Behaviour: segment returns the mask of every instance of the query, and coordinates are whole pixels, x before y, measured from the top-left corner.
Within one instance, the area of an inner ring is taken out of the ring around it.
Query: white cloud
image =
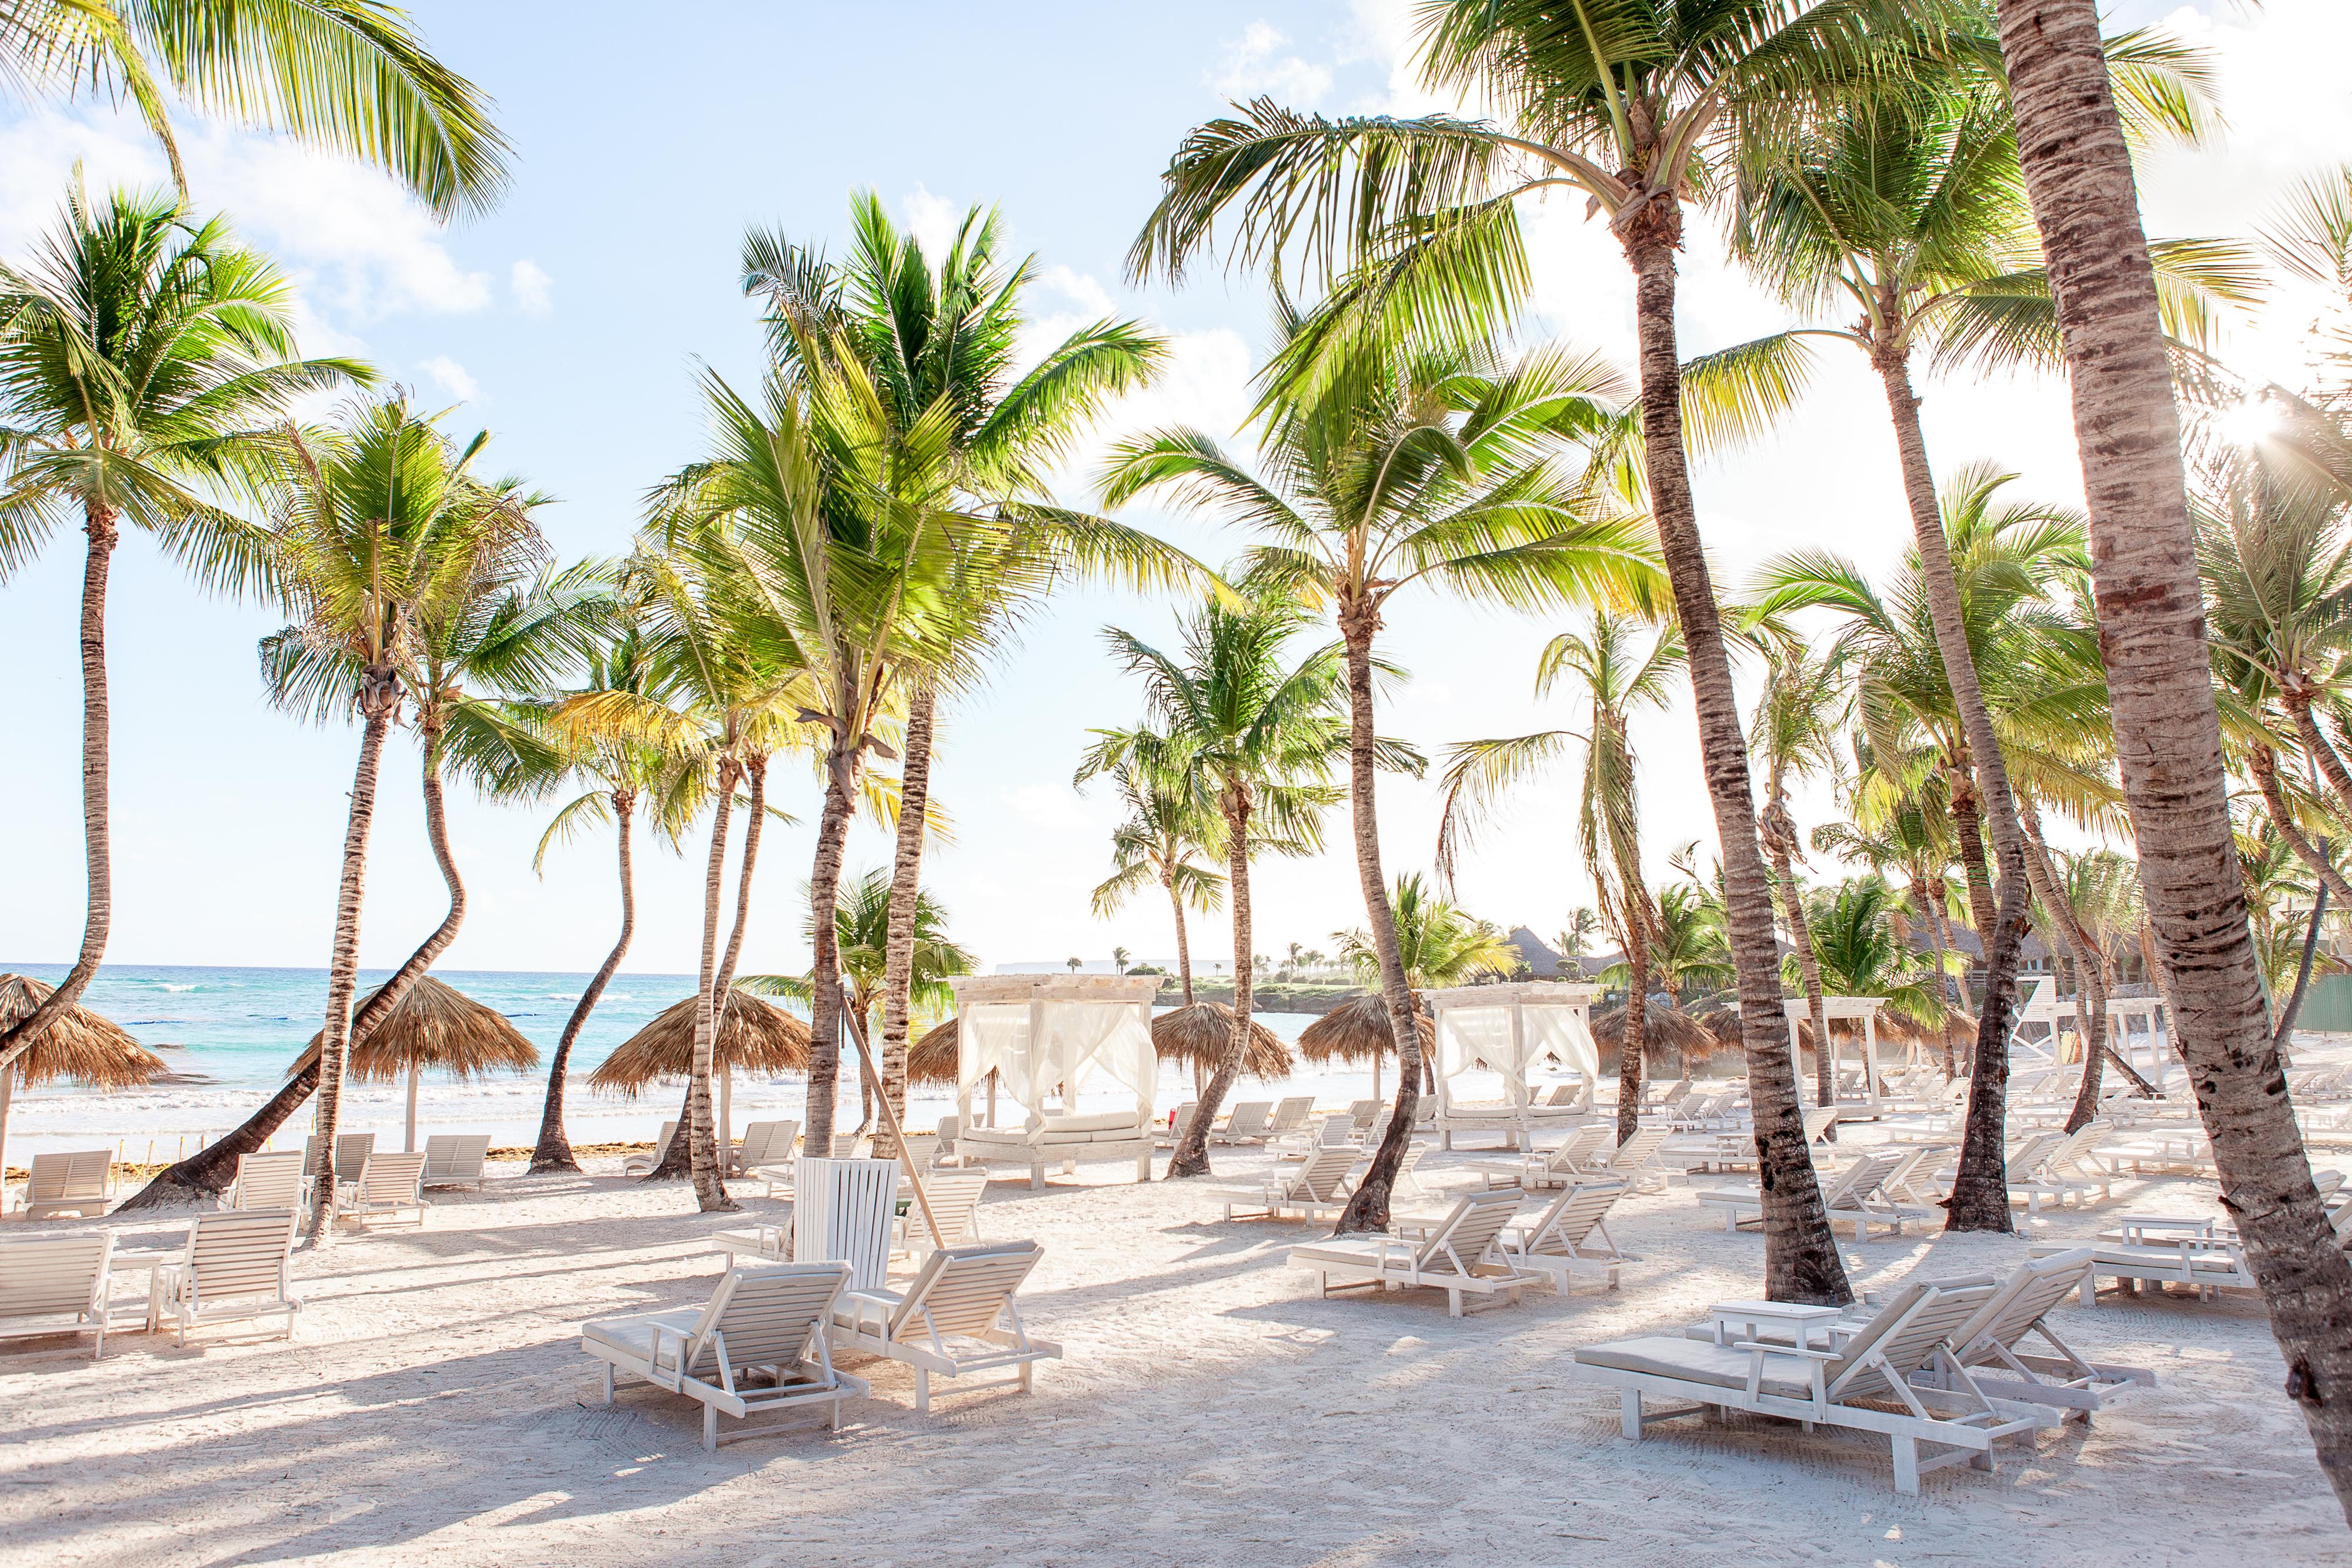
[[[1330,90],[1333,77],[1328,68],[1307,61],[1297,55],[1282,52],[1287,37],[1262,19],[1249,24],[1239,37],[1227,43],[1209,81],[1223,96],[1238,100],[1267,95],[1288,106],[1313,107]]]
[[[1090,319],[1098,319],[1113,314],[1116,308],[1108,291],[1091,275],[1079,273],[1066,266],[1055,265],[1045,268],[1039,276],[1039,283],[1068,298],[1080,314]]]
[[[935,258],[948,249],[961,218],[961,211],[947,199],[932,193],[920,185],[900,199],[907,226],[928,256]]]
[[[446,355],[437,355],[419,366],[436,384],[460,402],[478,402],[478,385],[475,379],[461,364]]]
[[[551,277],[545,270],[528,258],[520,258],[512,263],[509,275],[509,289],[518,307],[530,316],[544,316],[551,310]]]

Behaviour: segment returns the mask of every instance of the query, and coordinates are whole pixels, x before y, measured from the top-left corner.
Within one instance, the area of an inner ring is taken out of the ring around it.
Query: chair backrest
[[[1808,1108],[1801,1113],[1805,1141],[1808,1145],[1822,1139],[1839,1120],[1840,1111],[1836,1106]]]
[[[101,1302],[115,1238],[110,1231],[0,1239],[0,1319],[91,1311]]]
[[[1639,1128],[1614,1149],[1606,1161],[1606,1167],[1612,1174],[1622,1175],[1641,1169],[1653,1161],[1670,1134],[1668,1129],[1662,1127]]]
[[[415,1202],[420,1196],[427,1154],[421,1152],[371,1155],[362,1171],[358,1196],[362,1203]]]
[[[1486,1259],[1525,1195],[1520,1188],[1513,1187],[1465,1196],[1426,1240],[1414,1259],[1415,1269],[1451,1271],[1457,1257],[1464,1268],[1474,1268]]]
[[[1382,1103],[1378,1098],[1356,1100],[1350,1103],[1349,1114],[1352,1125],[1360,1131],[1370,1126],[1381,1110]]]
[[[923,1176],[920,1183],[945,1246],[965,1245],[978,1240],[977,1211],[989,1181],[985,1170],[936,1172]],[[910,1202],[907,1217],[908,1232],[929,1238],[929,1228],[921,1225],[920,1209]]]
[[[1325,1118],[1318,1124],[1316,1141],[1318,1146],[1353,1146],[1355,1143],[1355,1129],[1349,1119],[1344,1115],[1333,1115]]]
[[[746,1167],[773,1164],[790,1158],[799,1133],[799,1122],[793,1118],[749,1123],[745,1127],[739,1155],[740,1161]]]
[[[2039,1133],[2026,1135],[2005,1159],[2005,1181],[2013,1185],[2031,1180],[2051,1149],[2066,1135],[2060,1133]]]
[[[730,1370],[772,1364],[787,1368],[803,1358],[813,1334],[821,1331],[851,1275],[847,1265],[838,1262],[793,1262],[740,1266],[722,1276],[688,1341],[684,1370],[699,1376],[716,1369],[720,1342]]]
[[[299,1207],[307,1182],[304,1154],[289,1151],[250,1153],[239,1156],[236,1183],[232,1193],[230,1207],[236,1210],[270,1210]]]
[[[2042,1168],[2053,1174],[2063,1174],[2084,1159],[2114,1131],[2110,1123],[2095,1118],[2075,1131],[2062,1137],[2042,1158]]]
[[[891,1340],[910,1342],[932,1336],[979,1335],[995,1330],[1012,1295],[1042,1259],[1043,1249],[1033,1240],[942,1249],[929,1257],[892,1316],[887,1330]]]
[[[1346,1145],[1322,1145],[1311,1151],[1304,1166],[1291,1176],[1285,1188],[1285,1196],[1292,1200],[1331,1203],[1359,1156],[1355,1148]]]
[[[1865,1152],[1858,1155],[1853,1161],[1835,1173],[1821,1188],[1824,1207],[1833,1212],[1855,1208],[1874,1191],[1895,1163],[1895,1156],[1890,1153]]]
[[[1993,1293],[1997,1287],[1990,1281],[1937,1283],[1922,1281],[1906,1284],[1848,1342],[1841,1355],[1823,1369],[1832,1400],[1895,1396],[1895,1385],[1906,1383]]]
[[[1972,1316],[1951,1333],[1951,1343],[1964,1355],[1979,1345],[1994,1344],[2011,1349],[2045,1313],[2076,1293],[2094,1267],[2094,1250],[2085,1247],[2030,1260],[2003,1280]]]
[[[1196,1101],[1187,1101],[1179,1104],[1171,1114],[1171,1135],[1181,1139],[1188,1129],[1198,1108]]]
[[[802,1158],[796,1162],[793,1259],[796,1262],[840,1261],[850,1265],[852,1291],[871,1291],[882,1287],[887,1277],[898,1169],[896,1160]]]
[[[334,1146],[334,1157],[338,1180],[356,1179],[361,1169],[373,1152],[376,1135],[373,1133],[344,1133],[337,1134]],[[303,1169],[305,1177],[316,1176],[320,1140],[314,1135],[306,1139]]]
[[[427,1137],[423,1179],[427,1182],[480,1179],[490,1143],[490,1134],[436,1134]]]
[[[835,1160],[847,1160],[856,1158],[857,1146],[863,1140],[863,1134],[856,1132],[834,1134],[831,1143],[831,1155]]]
[[[1914,1145],[1900,1151],[1890,1165],[1878,1177],[1875,1188],[1889,1198],[1899,1202],[1910,1194],[1910,1184],[1919,1167],[1930,1155],[1942,1152],[1936,1145]]]
[[[1613,1124],[1594,1124],[1575,1129],[1559,1148],[1547,1159],[1548,1171],[1564,1174],[1574,1174],[1613,1145],[1614,1137]]]
[[[255,1209],[197,1215],[191,1223],[184,1258],[189,1300],[200,1309],[205,1301],[265,1295],[283,1300],[288,1294],[288,1274],[297,1215],[290,1209]]]
[[[1270,1102],[1248,1102],[1235,1104],[1228,1120],[1226,1132],[1229,1136],[1258,1136],[1267,1132],[1269,1116],[1274,1107]]]
[[[1303,1125],[1313,1109],[1313,1096],[1285,1097],[1276,1106],[1268,1125],[1268,1132],[1278,1133],[1289,1132]]]
[[[105,1197],[107,1177],[113,1155],[110,1149],[35,1155],[28,1173],[27,1202],[71,1202],[79,1199],[100,1200]]]
[[[1621,1180],[1571,1183],[1549,1205],[1528,1233],[1525,1252],[1550,1256],[1570,1256],[1605,1218],[1610,1208],[1629,1188],[1629,1184]]]

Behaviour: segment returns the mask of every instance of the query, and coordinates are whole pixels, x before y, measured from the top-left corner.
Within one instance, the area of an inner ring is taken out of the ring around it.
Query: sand
[[[424,1230],[350,1238],[295,1263],[303,1306],[292,1343],[221,1330],[180,1351],[163,1335],[116,1334],[101,1361],[61,1340],[0,1352],[0,1563],[412,1563],[489,1565],[937,1563],[954,1552],[1001,1564],[1781,1563],[2346,1563],[2352,1541],[2313,1456],[2257,1301],[2147,1298],[2066,1309],[2063,1330],[2093,1358],[2151,1367],[2158,1381],[2096,1418],[2003,1447],[1999,1472],[1936,1471],[1916,1499],[1895,1494],[1884,1441],[1737,1416],[1719,1427],[1676,1422],[1634,1445],[1619,1437],[1614,1393],[1569,1382],[1564,1354],[1579,1344],[1698,1319],[1712,1301],[1759,1294],[1761,1239],[1722,1232],[1683,1186],[1623,1203],[1611,1227],[1635,1262],[1613,1293],[1592,1284],[1451,1320],[1440,1292],[1318,1297],[1283,1249],[1320,1231],[1291,1223],[1225,1222],[1200,1183],[1132,1184],[1130,1166],[1097,1165],[1033,1193],[1022,1180],[993,1183],[981,1217],[989,1238],[1035,1237],[1046,1249],[1024,1312],[1066,1355],[1040,1368],[1035,1392],[946,1396],[918,1417],[906,1368],[854,1361],[875,1397],[848,1403],[838,1435],[810,1427],[703,1451],[698,1405],[639,1385],[608,1408],[576,1337],[583,1320],[697,1302],[720,1268],[707,1234],[782,1210],[743,1183],[744,1217],[697,1217],[686,1185],[639,1186],[601,1160],[586,1177],[530,1177],[497,1166],[486,1194],[440,1194]],[[2025,1238],[1955,1237],[1846,1244],[1860,1285],[2008,1267],[2024,1257]],[[2042,1216],[2033,1239],[2087,1236],[2121,1211],[2210,1212],[2210,1181],[2124,1178],[2111,1202]],[[1268,1156],[1220,1151],[1220,1177],[1255,1180]],[[1461,1151],[1423,1163],[1435,1176],[1507,1157]]]

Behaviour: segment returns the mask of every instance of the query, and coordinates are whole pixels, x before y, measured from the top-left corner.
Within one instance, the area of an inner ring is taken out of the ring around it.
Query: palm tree
[[[1601,919],[1592,907],[1580,905],[1571,912],[1570,924],[1554,937],[1554,944],[1564,956],[1580,957],[1588,954],[1592,936],[1602,928]]]
[[[1883,880],[1873,874],[1846,883],[1820,902],[1809,928],[1815,964],[1823,982],[1841,995],[1885,997],[1889,1009],[1926,1025],[1940,1021],[1942,1007],[1931,980],[1898,930],[1895,895]],[[1828,1036],[1817,1021],[1814,1038],[1818,1058],[1829,1058]],[[1796,968],[1793,954],[1789,967]]]
[[[1562,677],[1575,680],[1589,706],[1584,734],[1561,729],[1512,738],[1464,742],[1451,748],[1437,855],[1441,874],[1449,879],[1469,836],[1511,787],[1580,737],[1584,745],[1584,768],[1578,792],[1576,841],[1599,899],[1602,920],[1625,956],[1628,1009],[1620,1051],[1618,1112],[1621,1141],[1638,1126],[1652,941],[1656,917],[1642,866],[1637,765],[1629,727],[1635,713],[1667,706],[1672,678],[1685,657],[1680,639],[1670,627],[1641,645],[1637,625],[1626,617],[1596,615],[1589,633],[1561,632],[1548,644],[1538,663],[1536,692],[1540,698]]]
[[[1148,883],[1156,882],[1169,896],[1173,919],[1184,1007],[1195,1005],[1185,906],[1208,914],[1222,906],[1225,878],[1196,857],[1221,853],[1222,821],[1213,802],[1194,791],[1194,779],[1156,773],[1136,759],[1159,755],[1165,749],[1159,738],[1104,731],[1079,768],[1076,783],[1099,774],[1109,778],[1128,813],[1112,836],[1114,873],[1094,888],[1089,904],[1097,918],[1108,918]]]
[[[1596,517],[1587,492],[1558,465],[1567,442],[1601,428],[1613,380],[1596,361],[1541,350],[1508,363],[1484,350],[1372,345],[1342,378],[1265,404],[1255,423],[1263,478],[1200,430],[1171,430],[1129,442],[1113,454],[1105,483],[1107,506],[1158,490],[1254,532],[1253,573],[1333,612],[1345,658],[1349,727],[1350,800],[1358,874],[1401,1064],[1402,1090],[1381,1143],[1339,1222],[1340,1231],[1382,1228],[1395,1171],[1411,1139],[1421,1050],[1380,859],[1374,777],[1381,758],[1374,716],[1375,636],[1402,591],[1423,585],[1475,601],[1528,609],[1642,597],[1655,584],[1654,561],[1626,520]],[[1318,328],[1281,301],[1276,319],[1286,348],[1309,340]]]
[[[268,581],[267,531],[219,504],[218,495],[249,488],[283,444],[268,427],[282,423],[299,396],[370,374],[349,360],[294,360],[292,288],[264,256],[237,245],[223,219],[194,222],[168,196],[117,189],[94,207],[77,180],[58,225],[27,263],[0,267],[0,421],[6,489],[0,491],[0,582],[26,566],[58,526],[78,511],[87,539],[80,612],[83,792],[88,889],[85,931],[72,968],[31,1013],[0,1033],[0,1073],[80,997],[103,956],[110,927],[110,701],[105,647],[108,575],[125,522],[145,530],[207,589],[244,591]]]
[[[1171,1177],[1208,1175],[1206,1132],[1244,1061],[1252,1009],[1252,912],[1248,866],[1255,852],[1311,853],[1320,847],[1322,811],[1339,799],[1337,790],[1322,781],[1349,740],[1337,711],[1342,699],[1341,673],[1330,649],[1319,650],[1293,664],[1286,650],[1305,624],[1304,613],[1289,604],[1264,601],[1232,608],[1214,599],[1186,620],[1181,653],[1167,653],[1117,628],[1106,628],[1105,640],[1131,673],[1141,675],[1157,728],[1130,731],[1129,755],[1100,759],[1198,779],[1192,788],[1213,794],[1223,820],[1233,934],[1234,988],[1232,1040],[1202,1093],[1189,1130],[1178,1142],[1168,1170]]]
[[[1750,725],[1750,743],[1764,768],[1766,803],[1759,817],[1759,841],[1773,864],[1775,883],[1817,1042],[1828,1040],[1823,985],[1795,871],[1801,840],[1788,807],[1788,780],[1835,767],[1837,732],[1852,699],[1835,655],[1815,656],[1794,631],[1783,628],[1760,635],[1766,676]],[[1830,1053],[1817,1051],[1817,1107],[1836,1103]]]
[[[2160,314],[2126,142],[2106,75],[2095,0],[2000,0],[2000,41],[2019,128],[2022,167],[2057,304],[2089,504],[2102,656],[2113,695],[2113,720],[2152,927],[2188,1029],[2183,1041],[2228,1205],[2236,1215],[2319,1460],[2352,1519],[2352,1404],[2332,1393],[2352,1385],[2352,1260],[2335,1244],[2305,1156],[2263,1004],[2254,950],[2238,883],[2222,751]]]
[[[129,99],[165,153],[182,196],[188,187],[169,117],[165,87],[206,111],[315,143],[377,166],[399,181],[442,218],[487,210],[506,186],[510,146],[491,122],[488,97],[427,53],[400,11],[377,0],[289,0],[266,5],[226,0],[58,0],[11,7],[0,30],[0,54],[14,79],[64,97],[86,89]]]
[[[1419,1010],[1420,991],[1474,983],[1482,977],[1508,976],[1517,962],[1517,951],[1491,923],[1476,919],[1437,894],[1418,872],[1397,876],[1391,902],[1396,924],[1400,954]],[[1367,982],[1377,978],[1380,959],[1376,944],[1361,929],[1333,933],[1339,958]]]
[[[1944,1018],[1958,998],[1953,994],[1954,944],[1948,923],[1952,899],[1948,870],[1951,853],[1948,815],[1925,789],[1895,792],[1873,807],[1865,781],[1873,772],[1873,752],[1866,740],[1857,740],[1856,821],[1824,823],[1811,833],[1812,848],[1879,873],[1900,869],[1906,878],[1908,898],[1928,927],[1940,1009],[1932,1021],[1940,1031],[1948,1082],[1959,1071]]]

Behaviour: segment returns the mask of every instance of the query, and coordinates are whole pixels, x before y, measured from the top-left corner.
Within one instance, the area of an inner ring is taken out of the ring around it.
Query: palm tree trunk
[[[1182,900],[1171,871],[1163,879],[1171,899],[1182,991],[1183,1006],[1189,1008],[1194,1005],[1192,960],[1190,956],[1187,924]]]
[[[1628,992],[1624,1023],[1622,1029],[1617,1113],[1617,1139],[1621,1145],[1639,1130],[1640,1102],[1645,1068],[1646,1006],[1650,970],[1648,937],[1642,905],[1647,903],[1646,892],[1638,887],[1633,891],[1638,904],[1630,911],[1632,933],[1620,936],[1628,966]]]
[[[840,1065],[843,1002],[835,920],[839,881],[847,831],[856,797],[857,756],[846,748],[854,742],[835,738],[826,759],[827,781],[811,878],[813,949],[811,1057],[803,1134],[811,1149],[829,1149],[833,1132]]]
[[[1225,791],[1233,946],[1235,956],[1232,1030],[1226,1049],[1199,1097],[1192,1119],[1172,1152],[1167,1173],[1169,1179],[1212,1175],[1206,1146],[1207,1134],[1246,1058],[1253,1004],[1253,966],[1249,959],[1254,934],[1248,864],[1248,829],[1252,802],[1245,784],[1229,779]]]
[[[2292,716],[2305,753],[2313,758],[2336,795],[2337,810],[2352,814],[2352,776],[2336,749],[2329,743],[2316,722],[2308,695],[2299,690],[2289,690],[2283,698]]]
[[[352,1030],[365,862],[383,748],[400,695],[396,682],[389,671],[370,670],[360,700],[364,720],[343,849],[319,1066],[315,1130],[321,1149],[313,1187],[308,1244],[322,1246],[331,1238],[336,1190],[333,1152]]]
[[[1776,777],[1772,786],[1772,800],[1759,823],[1762,840],[1772,854],[1776,885],[1808,1005],[1815,1045],[1817,1108],[1835,1104],[1834,1056],[1827,1030],[1824,993],[1818,958],[1811,940],[1809,920],[1803,908],[1794,873],[1795,823],[1787,810],[1785,797]],[[1833,1124],[1828,1137],[1834,1139]]]
[[[1689,485],[1681,422],[1675,254],[1681,242],[1681,211],[1673,199],[1657,194],[1615,218],[1615,228],[1634,272],[1643,439],[1654,515],[1686,646],[1704,769],[1717,831],[1729,937],[1741,1006],[1766,1242],[1766,1295],[1775,1301],[1843,1305],[1853,1300],[1811,1161],[1792,1064],[1785,1049],[1771,888],[1757,840],[1754,802],[1735,690]]]
[[[2256,746],[2247,752],[2248,769],[2263,799],[2273,829],[2339,901],[2352,905],[2352,884],[2316,847],[2295,821],[2278,779],[2274,754],[2268,746]]]
[[[111,556],[120,539],[114,511],[94,500],[85,505],[87,544],[79,631],[83,701],[82,765],[87,891],[85,930],[75,962],[52,992],[15,1025],[0,1031],[0,1078],[4,1078],[32,1042],[80,998],[97,970],[110,936],[111,904],[110,776],[110,710],[105,653],[105,612]]]
[[[1948,769],[1950,808],[1969,907],[1969,918],[1989,959],[1992,925],[1996,917],[1996,901],[1973,779],[1965,769]]]
[[[699,961],[694,1048],[683,1120],[688,1148],[688,1167],[695,1185],[698,1213],[734,1207],[717,1178],[714,1123],[710,1090],[715,1055],[719,990],[718,936],[737,761],[725,755],[719,765],[710,851],[707,861],[702,944]],[[678,1140],[674,1134],[664,1161],[645,1180],[666,1179]]]
[[[634,885],[631,834],[635,791],[626,788],[612,790],[611,799],[617,828],[619,880],[622,917],[618,939],[570,1014],[552,1057],[541,1129],[529,1169],[530,1174],[581,1171],[568,1141],[564,1123],[564,1099],[569,1057],[585,1024],[628,950],[634,932]]]
[[[902,750],[900,804],[887,921],[879,1074],[886,1097],[901,1122],[905,1114],[913,977],[914,936],[928,806],[928,786],[937,694],[928,683],[911,692]],[[896,1158],[900,1151],[887,1117],[874,1137],[874,1158]]]
[[[1344,645],[1350,725],[1349,766],[1351,825],[1360,889],[1380,970],[1382,994],[1400,1061],[1396,1105],[1375,1154],[1336,1227],[1335,1234],[1386,1230],[1393,1186],[1411,1139],[1422,1082],[1422,1047],[1414,1001],[1402,962],[1380,852],[1377,814],[1372,643],[1381,623],[1379,601],[1358,595],[1340,599],[1338,618]],[[1376,1088],[1380,1057],[1374,1053]]]
[[[2026,183],[2043,245],[2064,348],[2090,514],[2096,606],[2122,777],[2133,818],[2147,907],[2181,1007],[2182,1036],[2227,1207],[2235,1217],[2320,1463],[2352,1518],[2352,1260],[2335,1242],[2313,1180],[2264,1012],[2229,816],[2223,764],[2169,371],[2130,161],[2112,98],[2095,0],[2000,0],[1998,14]]]

